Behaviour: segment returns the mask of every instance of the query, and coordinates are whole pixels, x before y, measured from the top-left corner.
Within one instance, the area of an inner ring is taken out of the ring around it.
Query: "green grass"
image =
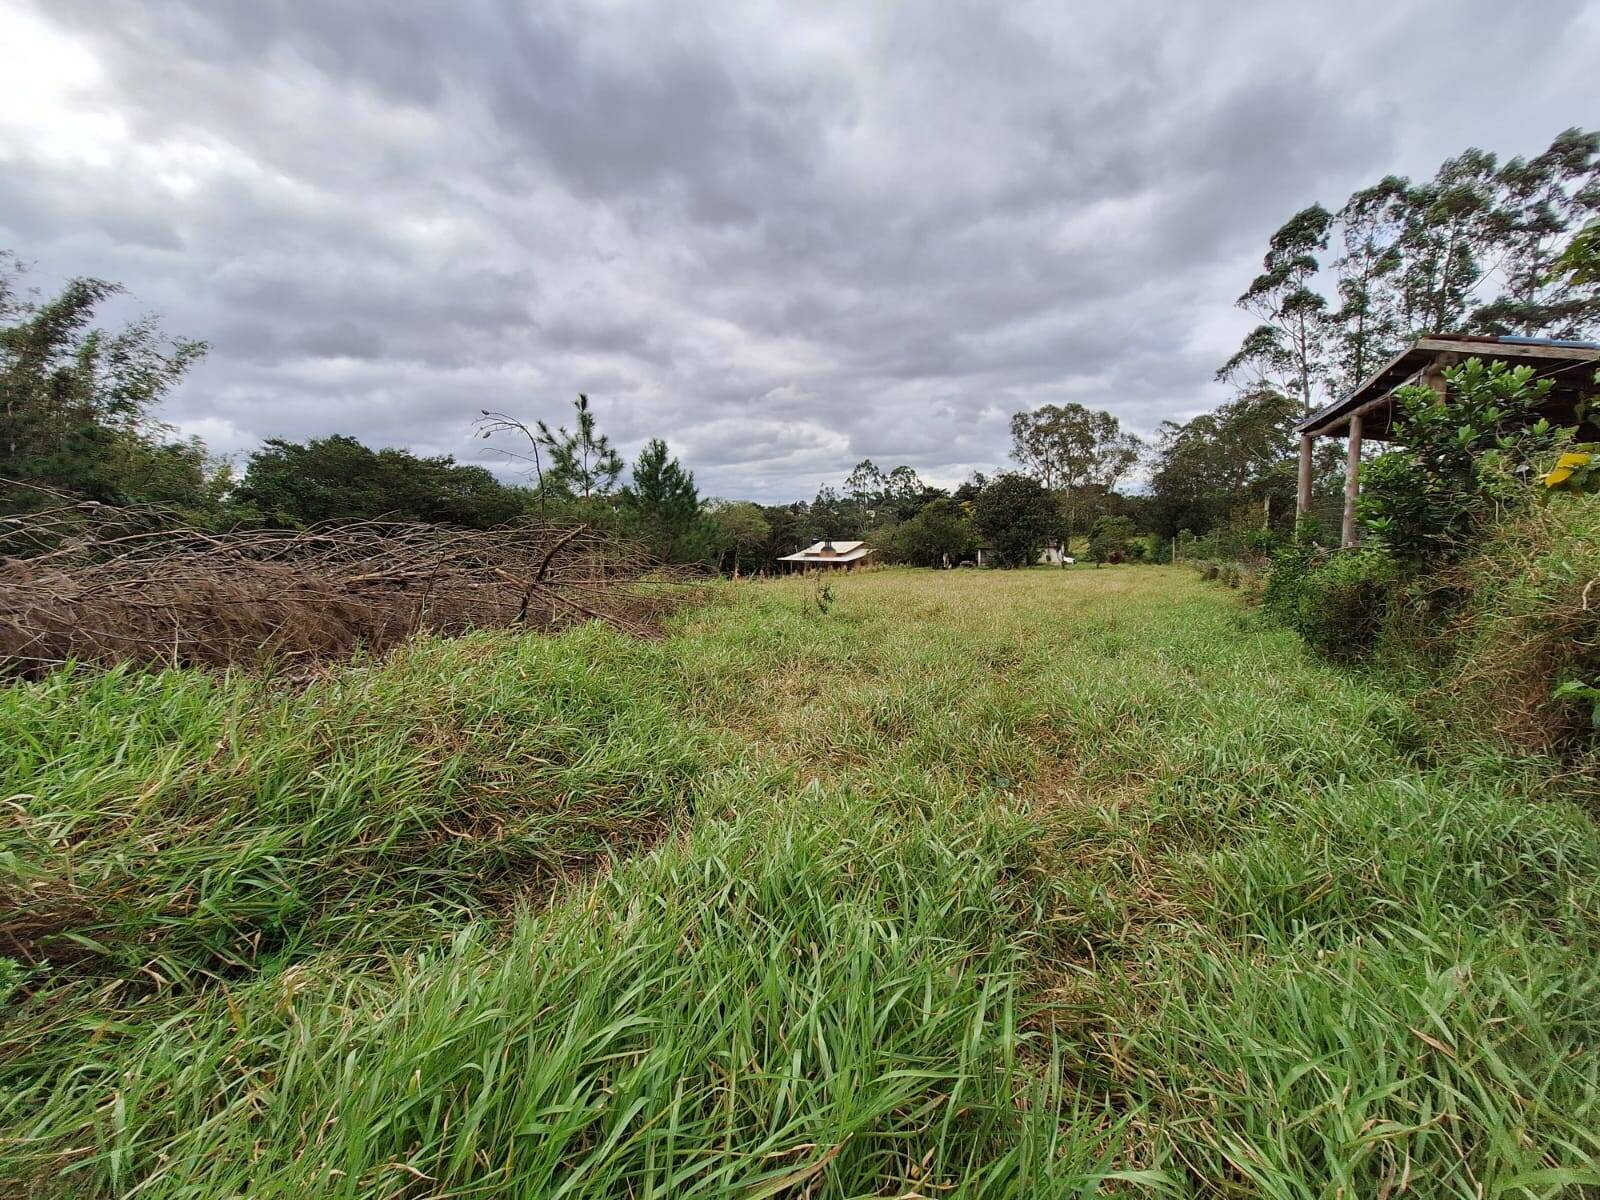
[[[496,634],[417,645],[381,664],[354,664],[302,693],[196,674],[63,676],[0,693],[0,724],[19,751],[4,765],[0,884],[30,947],[54,963],[30,972],[0,1027],[0,1192],[57,1196],[1283,1196],[1580,1196],[1600,1184],[1600,836],[1552,763],[1426,738],[1402,699],[1312,661],[1297,644],[1181,570],[1110,568],[1016,572],[880,572],[834,581],[837,604],[819,613],[804,581],[730,587],[728,601],[682,616],[669,640],[643,644],[594,627],[549,640]]]

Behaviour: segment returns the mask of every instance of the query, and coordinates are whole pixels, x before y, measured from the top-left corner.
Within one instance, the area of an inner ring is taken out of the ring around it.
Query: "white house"
[[[797,570],[828,569],[853,570],[864,564],[876,552],[863,541],[852,541],[825,539],[792,554],[781,557],[778,561],[787,563],[791,572]]]

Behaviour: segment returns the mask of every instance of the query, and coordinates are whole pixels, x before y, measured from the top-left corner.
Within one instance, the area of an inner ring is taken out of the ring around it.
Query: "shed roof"
[[[1383,403],[1396,389],[1416,380],[1429,367],[1452,365],[1471,357],[1534,367],[1540,376],[1555,379],[1545,412],[1554,420],[1564,424],[1573,421],[1577,402],[1590,392],[1595,367],[1600,366],[1600,343],[1508,336],[1444,334],[1420,337],[1346,395],[1301,421],[1295,431],[1316,436],[1342,431],[1355,411],[1363,410],[1363,436],[1370,440],[1388,440],[1394,412],[1393,402]]]

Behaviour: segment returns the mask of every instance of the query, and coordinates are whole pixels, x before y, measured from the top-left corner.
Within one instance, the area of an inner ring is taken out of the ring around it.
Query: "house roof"
[[[824,549],[829,543],[825,541],[819,541],[793,554],[782,556],[779,561],[832,563],[857,561],[873,553],[873,549],[861,541],[832,540],[830,552]]]
[[[1400,387],[1417,380],[1428,367],[1451,365],[1472,357],[1534,367],[1540,376],[1555,379],[1545,411],[1552,420],[1568,424],[1574,419],[1577,402],[1590,391],[1595,368],[1600,366],[1600,343],[1508,336],[1443,334],[1420,337],[1347,394],[1301,421],[1295,428],[1298,433],[1319,436],[1342,431],[1355,411],[1362,410],[1364,439],[1382,441],[1389,439],[1394,407],[1390,394]]]

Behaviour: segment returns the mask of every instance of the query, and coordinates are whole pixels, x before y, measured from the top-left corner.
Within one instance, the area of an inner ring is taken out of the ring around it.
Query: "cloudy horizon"
[[[1566,126],[1600,126],[1600,3],[1554,0],[1525,22],[1488,3],[1322,6],[1144,3],[1079,13],[1061,5],[652,5],[643,3],[308,5],[227,0],[0,0],[0,244],[33,264],[41,287],[84,273],[121,282],[168,330],[213,348],[160,414],[219,453],[240,456],[271,435],[297,439],[334,433],[509,470],[469,429],[480,408],[561,422],[581,390],[625,456],[660,435],[696,474],[702,493],[770,502],[806,498],[866,457],[946,485],[1005,463],[1011,412],[1066,400],[1107,409],[1144,436],[1228,398],[1211,376],[1252,322],[1233,307],[1276,226],[1313,200],[1332,206],[1387,173],[1424,175],[1467,146],[1531,156]]]

